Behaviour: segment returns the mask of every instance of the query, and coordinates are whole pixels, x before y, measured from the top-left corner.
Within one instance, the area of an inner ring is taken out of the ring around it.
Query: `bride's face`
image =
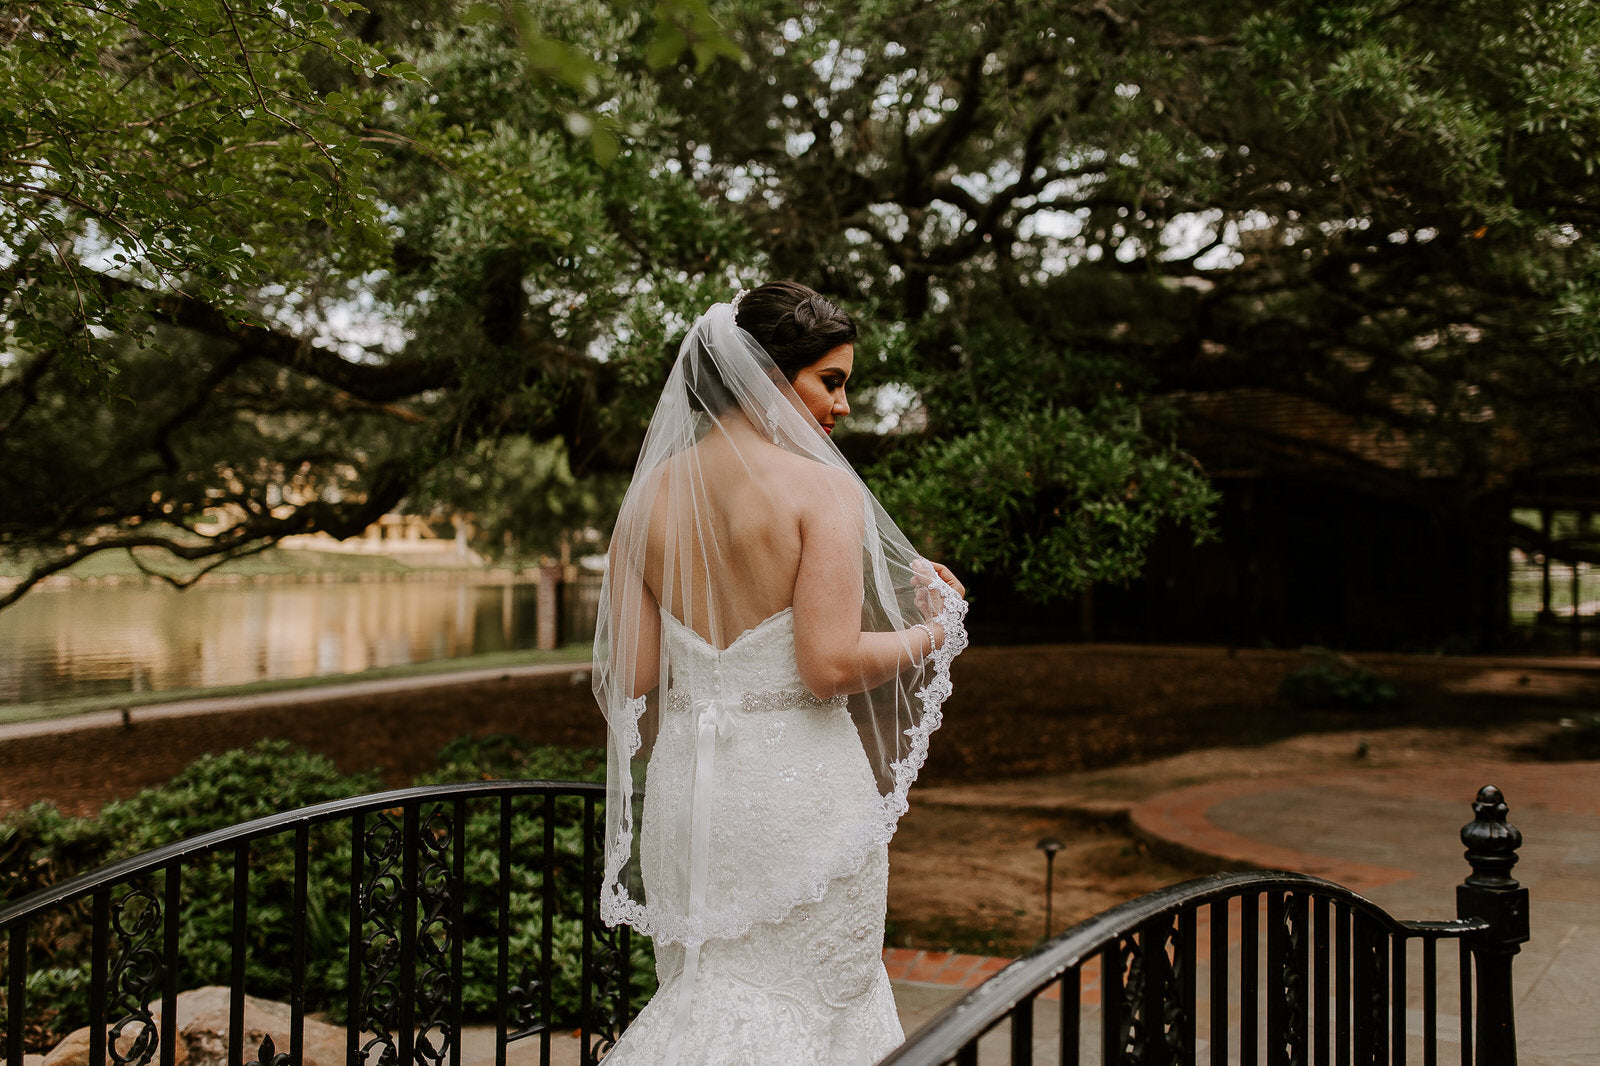
[[[829,351],[814,363],[800,370],[791,383],[805,410],[816,422],[823,432],[829,434],[833,432],[836,420],[850,414],[846,394],[846,385],[853,368],[853,344],[843,344]]]

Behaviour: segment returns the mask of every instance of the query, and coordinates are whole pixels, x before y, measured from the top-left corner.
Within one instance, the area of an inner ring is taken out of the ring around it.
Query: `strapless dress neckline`
[[[752,638],[782,619],[793,617],[793,605],[782,608],[741,632],[726,647],[718,648],[699,633],[662,607],[661,612],[663,619],[668,620],[683,633],[712,653],[720,655],[731,651],[742,642]]]

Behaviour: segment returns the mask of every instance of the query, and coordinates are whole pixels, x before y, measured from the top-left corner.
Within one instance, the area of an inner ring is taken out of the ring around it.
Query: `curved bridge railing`
[[[1152,1066],[1156,1064],[1378,1064],[1439,1061],[1441,1021],[1457,1027],[1462,1066],[1513,1066],[1517,1062],[1510,979],[1511,959],[1528,934],[1527,894],[1509,874],[1520,840],[1497,790],[1486,786],[1474,804],[1475,820],[1461,831],[1473,872],[1458,889],[1457,921],[1429,922],[1398,921],[1351,890],[1318,878],[1294,873],[1222,873],[1155,892],[1091,918],[1013,963],[930,1021],[879,1066],[929,1066],[991,1062]],[[1456,959],[1440,960],[1440,943],[1457,941]]]
[[[184,887],[206,877],[231,879],[233,904],[228,923],[229,1063],[300,1063],[307,1011],[331,1006],[348,1030],[345,1062],[457,1063],[469,992],[496,1027],[496,1062],[504,1064],[509,1043],[535,1041],[540,1062],[549,1063],[553,1032],[578,1029],[583,1063],[598,1062],[630,1015],[631,958],[628,931],[606,929],[596,915],[602,849],[604,787],[576,782],[491,781],[390,791],[307,807],[218,830],[95,870],[0,908],[7,1064],[23,1066],[30,975],[52,965],[38,932],[82,922],[88,934],[88,1062],[172,1066],[176,1052],[176,1002],[193,953],[220,947],[196,942]],[[245,1046],[245,1000],[266,965],[281,972],[291,1012],[287,1047]],[[349,852],[348,882],[318,883],[310,876],[310,858]],[[286,880],[263,884],[270,865]],[[331,988],[339,1002],[318,1003]]]

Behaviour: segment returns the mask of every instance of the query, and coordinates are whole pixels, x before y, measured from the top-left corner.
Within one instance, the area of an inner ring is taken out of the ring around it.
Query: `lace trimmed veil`
[[[734,304],[720,302],[692,324],[664,386],[616,525],[600,599],[592,685],[607,722],[608,750],[605,862],[600,915],[609,925],[627,923],[660,942],[688,945],[740,935],[757,922],[779,921],[797,905],[820,899],[833,879],[856,871],[892,835],[950,692],[950,662],[965,646],[964,603],[923,561],[801,402],[762,346],[736,323]],[[738,609],[741,576],[748,573],[739,536],[761,537],[760,526],[740,525],[737,515],[763,513],[749,485],[775,483],[763,474],[814,470],[798,460],[820,465],[820,480],[833,491],[809,494],[803,507],[838,509],[840,521],[861,532],[860,573],[840,574],[840,594],[859,596],[861,633],[880,643],[898,641],[900,673],[848,697],[849,711],[878,784],[879,800],[840,835],[848,843],[835,854],[808,857],[802,877],[751,870],[739,889],[685,902],[647,897],[640,876],[639,822],[646,769],[668,680],[676,674],[662,630],[663,611],[722,649],[759,620]],[[945,641],[932,655],[921,623],[943,626]],[[744,496],[730,496],[728,481],[737,476]],[[647,572],[661,575],[654,591],[645,582]]]

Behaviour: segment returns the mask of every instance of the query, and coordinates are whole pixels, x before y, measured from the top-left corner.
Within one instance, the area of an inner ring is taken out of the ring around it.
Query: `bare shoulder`
[[[808,457],[787,451],[775,450],[778,457],[773,469],[776,474],[789,483],[846,497],[860,495],[859,484],[851,473]]]
[[[665,501],[672,480],[668,462],[661,464],[637,478],[633,487],[625,497],[616,522],[612,539],[613,551],[619,543],[630,543],[632,538],[644,536],[647,529],[655,523],[659,509]]]
[[[784,496],[804,519],[838,514],[859,522],[862,507],[863,489],[857,479],[850,473],[805,457],[790,454],[777,472],[782,479]]]

